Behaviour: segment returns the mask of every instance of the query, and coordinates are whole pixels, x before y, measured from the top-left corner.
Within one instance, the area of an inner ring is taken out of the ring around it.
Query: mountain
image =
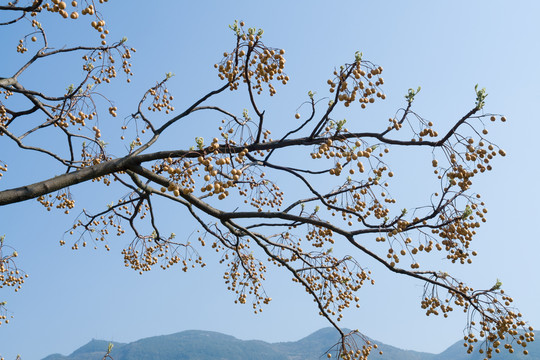
[[[143,339],[130,343],[115,343],[111,355],[116,360],[258,360],[316,360],[325,359],[325,353],[336,344],[339,338],[338,333],[332,328],[324,328],[304,338],[294,342],[269,343],[257,340],[246,341],[237,339],[231,336],[215,332],[191,330],[169,335],[157,336]],[[468,356],[463,345],[463,341],[459,341],[438,355],[401,349],[369,339],[374,343],[378,344],[378,349],[372,351],[371,359],[378,360],[481,360],[486,357],[476,351]],[[109,342],[101,340],[93,340],[67,356],[56,354],[48,356],[42,360],[101,360],[106,352]],[[511,355],[502,350],[500,355],[494,354],[493,359],[515,359],[540,360],[540,345],[534,342],[528,346],[529,355],[525,356],[518,349],[518,345],[513,345],[517,352]],[[362,344],[362,340],[357,337],[357,343]],[[382,350],[383,356],[377,353]]]
[[[296,342],[288,342],[272,344],[272,345],[282,353],[286,354],[286,359],[291,360],[320,360],[322,355],[326,354],[339,340],[339,335],[334,328],[324,328]],[[372,349],[372,359],[377,360],[434,360],[434,355],[415,351],[404,350],[369,339],[373,343],[378,344],[378,349]],[[356,339],[358,344],[363,344],[362,339]],[[378,351],[383,351],[383,356],[378,355]],[[346,332],[351,330],[344,329]]]
[[[119,349],[126,344],[101,340],[96,340],[94,339],[85,345],[84,345],[75,351],[69,356],[67,357],[60,354],[56,354],[50,355],[42,360],[68,360],[66,359],[88,360],[101,359],[107,350],[109,343],[113,344],[115,350]]]

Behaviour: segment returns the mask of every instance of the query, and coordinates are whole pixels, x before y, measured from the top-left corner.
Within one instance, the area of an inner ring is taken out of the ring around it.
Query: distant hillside
[[[92,340],[75,351],[68,357],[58,354],[49,355],[42,360],[64,360],[68,359],[87,360],[101,359],[107,350],[108,346],[111,342],[102,340]],[[112,342],[116,350],[120,349],[122,346],[127,345],[122,343]]]
[[[185,331],[175,334],[152,337],[143,339],[127,344],[115,343],[111,354],[114,360],[261,360],[318,360],[325,359],[324,355],[339,339],[338,333],[332,328],[324,328],[298,341],[292,342],[271,343],[255,340],[246,341],[237,339],[231,336],[209,331]],[[462,341],[457,342],[440,354],[433,354],[401,349],[373,340],[379,347],[378,351],[373,351],[371,358],[378,360],[481,360],[485,357],[477,352],[470,355],[466,354]],[[101,360],[107,349],[109,342],[102,340],[93,340],[67,356],[56,354],[48,356],[42,360]],[[531,343],[527,348],[530,355],[524,356],[519,350],[510,356],[506,351],[492,359],[515,359],[540,360],[540,343]],[[378,354],[379,349],[383,351],[383,355]]]

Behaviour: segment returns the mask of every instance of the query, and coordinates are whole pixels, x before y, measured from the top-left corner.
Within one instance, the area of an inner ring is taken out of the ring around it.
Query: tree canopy
[[[215,65],[216,83],[193,103],[178,110],[166,83],[175,75],[170,72],[142,92],[137,108],[124,109],[101,92],[111,81],[131,81],[131,61],[137,51],[124,39],[110,45],[106,21],[99,9],[105,1],[35,1],[21,4],[17,1],[0,6],[3,28],[29,23],[14,52],[5,51],[3,56],[20,57],[20,65],[13,73],[0,76],[0,144],[12,143],[39,162],[44,156],[55,160],[57,175],[29,185],[21,178],[18,188],[0,188],[0,206],[36,199],[48,210],[58,209],[68,214],[76,207],[76,185],[96,181],[118,193],[116,199],[104,198],[102,209],[82,210],[59,243],[77,249],[88,246],[105,246],[116,236],[132,238],[123,251],[125,265],[141,273],[155,268],[206,266],[199,249],[208,245],[221,254],[226,285],[234,294],[238,303],[251,305],[256,314],[273,299],[264,291],[265,272],[284,271],[315,301],[319,312],[341,335],[341,341],[328,354],[343,359],[364,359],[376,346],[356,332],[346,333],[339,326],[344,309],[360,305],[359,288],[373,282],[371,270],[364,265],[365,258],[377,262],[388,271],[419,280],[424,284],[421,305],[428,315],[446,316],[458,308],[467,314],[465,349],[471,353],[479,341],[487,358],[501,351],[501,341],[511,337],[520,347],[535,338],[498,280],[490,289],[475,289],[446,272],[421,266],[421,254],[442,254],[451,263],[468,265],[476,254],[471,245],[478,228],[486,219],[487,207],[472,185],[476,176],[489,176],[493,159],[506,153],[488,139],[488,128],[506,117],[485,112],[486,90],[476,85],[469,110],[447,126],[437,126],[416,112],[413,105],[421,87],[406,90],[403,106],[392,117],[376,123],[377,131],[364,131],[359,124],[336,117],[336,111],[351,107],[366,108],[385,99],[383,67],[365,59],[360,51],[329,74],[327,95],[310,92],[299,97],[299,111],[282,122],[272,118],[272,96],[289,81],[284,50],[265,45],[263,30],[236,21],[230,25],[231,44]],[[413,150],[432,154],[428,164],[439,185],[434,191],[427,189],[430,201],[419,206],[401,202],[392,189],[394,155]],[[92,17],[91,27],[98,37],[96,45],[52,48],[39,17],[51,12],[60,22]],[[75,62],[81,67],[71,75],[74,82],[62,94],[50,93],[50,84],[30,89],[23,80],[25,72],[48,60]],[[17,234],[9,234],[0,241],[0,286],[20,288],[26,275],[15,264],[18,253],[7,243]],[[190,239],[180,224],[178,234],[163,232],[158,210],[164,203],[198,222],[197,242]],[[191,135],[194,143],[164,144],[160,139],[182,129],[182,122],[197,115],[213,119],[213,127],[201,127]],[[247,105],[241,113],[220,104],[216,99],[229,92]],[[17,161],[17,154],[0,154],[0,175],[8,173],[9,161]],[[113,119],[121,136],[102,123]],[[9,322],[4,302],[0,302],[4,324]],[[510,341],[503,346],[511,353],[515,351]]]

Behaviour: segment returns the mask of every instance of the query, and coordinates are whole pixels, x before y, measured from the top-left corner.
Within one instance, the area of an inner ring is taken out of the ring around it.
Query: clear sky
[[[472,246],[480,253],[471,266],[444,266],[476,288],[489,288],[498,277],[532,326],[540,327],[540,293],[537,258],[540,247],[534,224],[540,216],[538,187],[534,185],[539,174],[536,145],[540,128],[536,105],[540,98],[539,41],[540,2],[534,1],[282,1],[266,2],[244,1],[154,1],[150,2],[110,0],[102,9],[114,40],[126,36],[137,51],[133,59],[134,81],[128,86],[119,81],[108,94],[116,102],[120,119],[132,112],[143,91],[169,72],[177,74],[168,85],[180,110],[204,93],[221,85],[212,65],[234,46],[234,37],[228,27],[237,18],[251,26],[263,28],[265,44],[286,50],[287,72],[291,79],[266,106],[268,126],[277,135],[305,100],[308,91],[326,94],[326,82],[335,66],[352,61],[355,51],[384,68],[386,100],[369,112],[342,112],[354,124],[382,124],[402,106],[407,88],[423,87],[415,102],[415,110],[436,124],[441,133],[475,105],[474,84],[488,89],[486,112],[506,114],[508,122],[490,126],[490,138],[507,151],[508,156],[494,161],[494,170],[474,184],[490,208],[487,224],[481,228]],[[0,233],[20,254],[18,265],[31,276],[17,295],[7,288],[0,291],[14,317],[9,325],[0,327],[0,354],[10,360],[20,353],[24,360],[37,360],[56,352],[68,354],[93,338],[127,342],[146,337],[193,329],[215,330],[244,339],[259,339],[271,342],[297,340],[328,324],[318,314],[312,300],[283,274],[271,274],[265,289],[274,300],[257,316],[246,306],[235,305],[221,278],[224,269],[214,262],[212,253],[206,254],[208,267],[183,273],[178,269],[167,271],[155,270],[142,276],[124,267],[120,251],[132,237],[110,238],[111,251],[87,249],[74,252],[57,244],[82,207],[97,210],[113,200],[109,192],[90,184],[71,188],[78,206],[70,215],[45,211],[35,200],[0,208]],[[361,309],[346,312],[343,326],[359,329],[368,336],[398,347],[438,353],[460,338],[466,321],[458,312],[447,319],[426,317],[419,305],[423,285],[373,266],[375,285],[361,290]],[[3,139],[0,143],[0,159],[8,162],[10,171],[0,182],[0,190],[45,179],[57,173],[47,160],[18,154]],[[414,165],[417,159],[410,155],[399,157],[397,166],[410,174],[397,173],[394,194],[422,191],[411,181],[424,173]],[[18,63],[12,55],[19,38],[0,26],[0,45],[3,50],[0,77],[10,76]],[[189,236],[195,228],[187,217],[163,209],[163,225],[180,236]],[[35,73],[24,80],[43,89],[55,76],[62,76],[68,64],[59,63]],[[51,24],[49,29],[57,46],[95,40],[95,36],[66,31]],[[199,117],[178,130],[178,140],[187,132],[192,140],[200,128],[210,123]],[[242,109],[245,98],[240,96],[230,105]]]

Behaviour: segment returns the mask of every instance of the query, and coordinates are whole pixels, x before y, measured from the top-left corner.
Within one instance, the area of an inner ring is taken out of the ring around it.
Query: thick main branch
[[[64,174],[36,183],[12,189],[5,190],[0,192],[0,206],[20,202],[31,199],[57,191],[73,185],[81,183],[103,176],[122,171],[126,169],[137,161],[138,159],[126,157],[127,158],[116,159],[92,166],[76,171]]]
[[[213,152],[215,148],[208,148],[201,151],[169,150],[137,155],[129,155],[122,158],[109,161],[55,177],[41,182],[12,189],[0,191],[0,206],[27,200],[56,191],[69,186],[77,184],[102,176],[125,170],[131,166],[170,157],[196,158],[201,155]],[[307,146],[321,144],[328,140],[343,140],[353,138],[375,138],[383,143],[406,146],[429,146],[433,147],[442,146],[447,139],[456,131],[457,125],[440,141],[405,141],[386,138],[379,133],[344,133],[328,137],[312,138],[307,137],[280,141],[274,141],[246,146],[234,146],[222,145],[217,150],[223,153],[239,153],[246,148],[251,152],[277,149],[295,146]],[[465,116],[462,122],[469,116]]]

